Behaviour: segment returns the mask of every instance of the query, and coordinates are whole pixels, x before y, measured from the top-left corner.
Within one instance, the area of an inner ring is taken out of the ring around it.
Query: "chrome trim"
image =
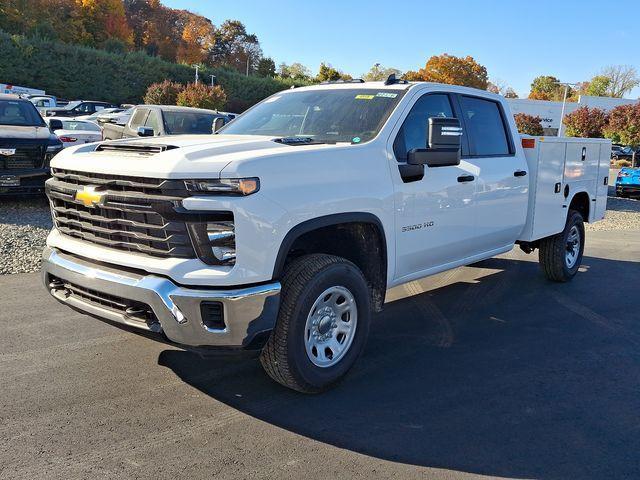
[[[147,329],[142,323],[130,321],[127,316],[86,302],[50,285],[51,275],[86,288],[125,299],[147,304],[158,318],[162,330],[169,339],[177,343],[189,346],[211,346],[246,347],[257,334],[273,328],[279,307],[280,282],[273,282],[268,284],[230,290],[224,290],[180,287],[167,278],[118,270],[115,266],[96,265],[89,260],[46,247],[43,253],[42,273],[44,284],[58,301],[95,316],[142,329]],[[222,303],[226,329],[210,329],[204,325],[200,312],[201,301],[217,301]]]

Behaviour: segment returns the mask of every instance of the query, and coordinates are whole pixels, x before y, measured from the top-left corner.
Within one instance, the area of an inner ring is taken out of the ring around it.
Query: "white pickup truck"
[[[585,240],[584,223],[604,218],[611,144],[608,140],[520,137],[504,98],[476,89],[428,83],[409,83],[390,77],[386,82],[326,84],[288,90],[265,99],[213,135],[183,136],[125,140],[68,148],[54,158],[47,190],[55,223],[43,255],[43,280],[57,300],[92,316],[161,334],[168,340],[199,351],[218,348],[257,349],[266,372],[277,382],[304,393],[326,390],[347,373],[363,350],[374,312],[382,309],[389,287],[508,252],[517,244],[528,253],[538,248],[542,270],[551,281],[568,281],[579,271]]]

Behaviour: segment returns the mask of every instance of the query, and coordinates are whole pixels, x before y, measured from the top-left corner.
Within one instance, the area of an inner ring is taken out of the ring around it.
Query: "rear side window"
[[[415,103],[404,122],[398,133],[393,146],[395,156],[398,161],[405,161],[410,150],[418,148],[422,149],[426,148],[427,139],[428,119],[431,117],[446,117],[450,118],[454,117],[450,101],[448,95],[444,94],[425,94]]]
[[[511,155],[507,133],[499,106],[496,102],[475,97],[461,96],[460,101],[467,131],[473,146],[473,154],[477,156]]]

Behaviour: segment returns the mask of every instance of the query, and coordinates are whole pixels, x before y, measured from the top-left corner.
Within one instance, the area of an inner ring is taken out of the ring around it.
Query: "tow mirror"
[[[154,136],[154,132],[153,128],[145,126],[141,126],[137,128],[137,135],[141,137],[150,137]]]
[[[428,119],[427,132],[427,144],[425,149],[413,149],[408,152],[407,163],[411,165],[427,165],[430,167],[455,166],[460,164],[460,152],[462,131],[459,120],[454,118],[436,117],[432,117]]]
[[[225,124],[225,119],[222,117],[216,117],[213,122],[212,128],[213,132],[214,133],[221,129]]]
[[[55,119],[51,119],[49,122],[49,127],[52,132],[54,131],[63,129],[63,124],[61,120]]]

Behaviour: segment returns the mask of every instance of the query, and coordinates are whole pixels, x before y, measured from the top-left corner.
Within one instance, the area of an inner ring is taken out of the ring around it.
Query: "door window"
[[[143,125],[145,121],[147,115],[149,111],[148,109],[137,109],[131,120],[131,128],[136,128]]]
[[[393,147],[397,161],[406,161],[408,152],[415,148],[426,148],[427,141],[428,121],[429,117],[445,117],[452,118],[454,116],[448,94],[425,94],[415,103],[404,122],[397,135]]]
[[[473,146],[473,154],[476,156],[490,156],[509,155],[512,153],[510,147],[504,121],[498,103],[493,101],[475,97],[461,96],[460,101],[466,127],[471,142]]]

